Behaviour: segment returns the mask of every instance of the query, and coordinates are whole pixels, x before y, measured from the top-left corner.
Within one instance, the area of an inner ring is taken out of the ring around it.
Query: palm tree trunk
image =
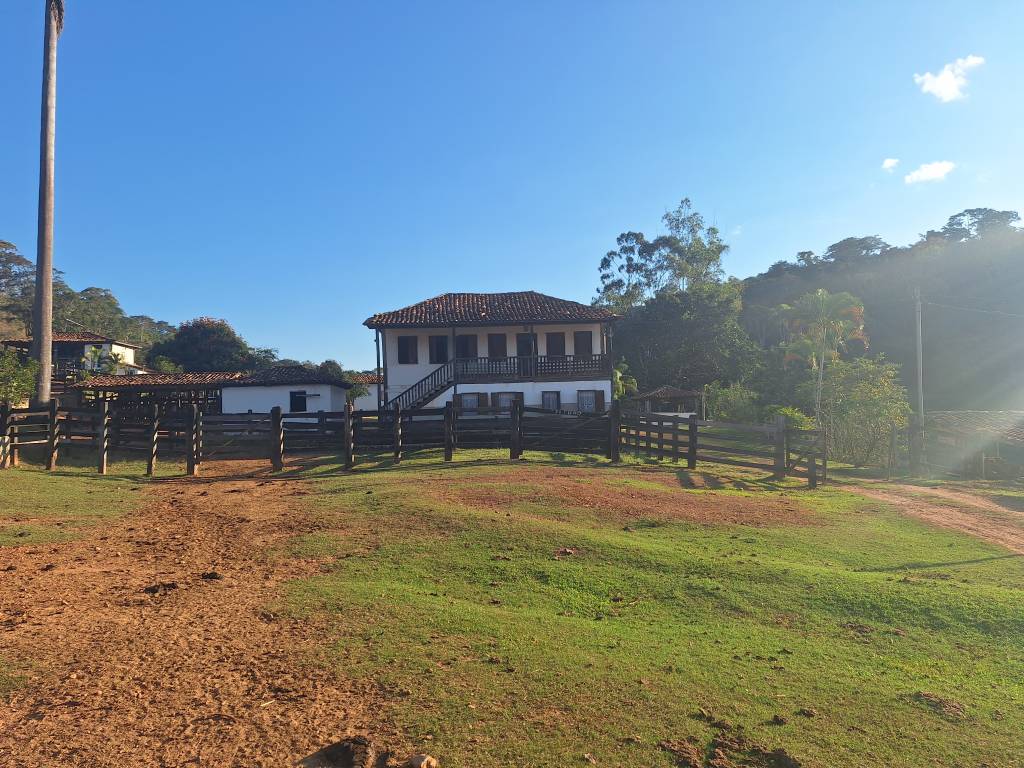
[[[32,355],[39,363],[38,369],[35,402],[42,405],[51,399],[52,334],[54,183],[56,84],[57,45],[63,8],[51,0],[45,0],[46,12],[41,110],[40,165],[36,274],[32,337]]]

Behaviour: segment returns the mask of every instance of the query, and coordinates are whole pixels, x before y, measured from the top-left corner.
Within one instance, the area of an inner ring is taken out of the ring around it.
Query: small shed
[[[354,373],[349,375],[354,384],[362,385],[367,390],[366,394],[358,396],[354,400],[354,406],[355,410],[377,411],[380,406],[380,388],[382,377],[379,372],[369,372],[365,373]]]
[[[700,415],[702,411],[703,392],[696,390],[683,389],[669,385],[663,385],[652,390],[632,396],[628,399],[640,412],[683,414],[694,413]]]
[[[277,405],[286,413],[301,413],[321,411],[340,411],[345,408],[348,390],[353,386],[349,382],[323,374],[314,369],[296,365],[267,368],[224,383],[222,387],[222,412],[227,413],[268,413]]]
[[[277,405],[286,413],[300,413],[322,411],[340,411],[344,409],[350,383],[324,375],[313,369],[297,365],[273,367],[253,372],[158,373],[132,376],[96,376],[74,385],[73,389],[79,391],[85,400],[108,400],[118,409],[141,409],[156,404],[166,411],[197,405],[205,413],[268,413]]]

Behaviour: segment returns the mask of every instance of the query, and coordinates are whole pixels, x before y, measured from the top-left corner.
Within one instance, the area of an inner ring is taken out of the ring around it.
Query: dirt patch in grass
[[[282,617],[267,609],[281,599],[281,583],[317,572],[316,560],[267,557],[265,552],[313,529],[311,513],[291,498],[304,492],[302,481],[266,477],[264,463],[219,462],[203,468],[229,476],[154,482],[146,486],[143,506],[73,542],[10,547],[3,551],[5,568],[0,581],[0,622],[5,660],[31,670],[0,706],[0,765],[287,765],[347,735],[367,731],[376,715],[378,692],[370,684],[352,685],[315,662],[325,629],[314,622]],[[378,729],[374,736],[391,745],[402,740]]]
[[[962,532],[1004,547],[1018,554],[1024,554],[1024,514],[1008,510],[987,499],[968,493],[906,485],[877,486],[862,484],[849,489],[868,498],[890,504],[903,512],[933,525]],[[935,497],[930,499],[922,496]]]
[[[760,526],[806,524],[814,521],[814,514],[793,498],[785,496],[748,496],[733,494],[695,493],[684,490],[675,476],[665,473],[619,471],[608,477],[597,471],[566,468],[511,466],[499,473],[480,474],[458,484],[447,478],[427,481],[419,489],[443,500],[501,512],[525,503],[543,504],[547,507],[589,510],[603,518],[626,522],[644,519],[679,520],[711,525],[743,525]]]

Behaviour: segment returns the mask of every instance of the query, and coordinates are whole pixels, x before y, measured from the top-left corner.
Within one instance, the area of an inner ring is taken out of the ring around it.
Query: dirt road
[[[1002,546],[1018,554],[1024,554],[1024,513],[1004,507],[979,494],[942,488],[934,488],[905,484],[858,483],[854,485],[844,485],[844,489],[896,506],[903,512],[934,525],[959,531]]]
[[[344,736],[369,731],[375,711],[375,690],[360,690],[307,661],[324,637],[319,627],[266,612],[279,599],[282,582],[316,571],[318,563],[267,557],[267,550],[316,527],[299,497],[305,494],[302,481],[271,479],[258,470],[266,463],[220,462],[217,470],[227,477],[153,482],[140,488],[146,499],[141,509],[70,543],[3,550],[0,577],[0,655],[26,670],[27,680],[0,708],[0,766],[285,766]]]

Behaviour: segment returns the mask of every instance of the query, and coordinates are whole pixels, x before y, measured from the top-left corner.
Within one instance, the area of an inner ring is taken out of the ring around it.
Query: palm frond
[[[49,12],[53,15],[56,32],[58,36],[61,34],[63,28],[64,18],[64,0],[48,0]]]

